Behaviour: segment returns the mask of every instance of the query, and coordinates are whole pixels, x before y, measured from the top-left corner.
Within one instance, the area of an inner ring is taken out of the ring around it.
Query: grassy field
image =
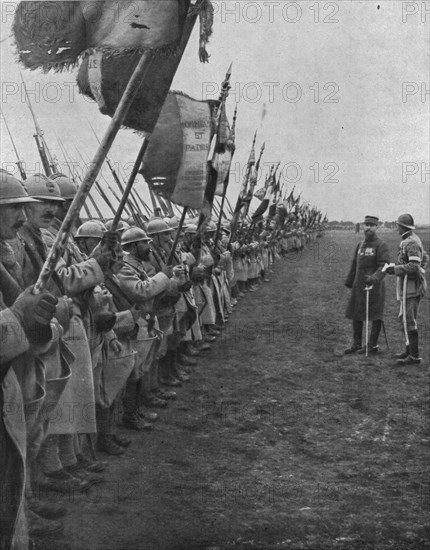
[[[124,457],[110,458],[106,482],[89,494],[69,499],[65,538],[40,542],[40,548],[108,550],[145,549],[151,550],[292,549],[348,549],[429,548],[429,367],[429,296],[422,301],[420,331],[423,365],[403,367],[396,366],[391,354],[403,349],[402,334],[398,323],[394,276],[387,280],[386,324],[390,352],[381,337],[382,355],[372,359],[361,356],[341,356],[351,337],[350,322],[343,317],[349,291],[343,285],[358,236],[350,232],[329,232],[302,253],[277,262],[270,282],[242,298],[213,349],[192,371],[192,380],[179,391],[179,397],[161,417],[152,434],[133,434],[133,445]],[[395,259],[399,239],[395,231],[380,232]]]

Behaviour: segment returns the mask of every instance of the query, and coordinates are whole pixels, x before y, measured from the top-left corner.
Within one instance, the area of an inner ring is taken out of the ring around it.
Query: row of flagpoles
[[[112,209],[112,231],[116,230],[123,215],[131,216],[136,224],[143,225],[143,210],[149,216],[151,211],[134,188],[135,179],[140,172],[148,183],[153,213],[166,216],[175,214],[176,205],[182,206],[181,224],[187,212],[193,215],[199,214],[199,231],[203,232],[214,211],[218,218],[216,242],[219,236],[221,220],[225,216],[226,196],[235,144],[236,110],[231,128],[226,113],[226,102],[229,94],[232,66],[227,70],[218,102],[199,102],[179,92],[168,92],[196,21],[200,17],[200,34],[199,57],[204,62],[208,60],[205,45],[212,31],[213,11],[210,0],[191,0],[176,30],[176,41],[172,42],[171,16],[179,7],[174,3],[168,5],[171,15],[158,5],[142,3],[141,7],[146,17],[153,17],[165,25],[152,46],[146,46],[143,26],[134,51],[112,56],[103,44],[88,50],[88,44],[66,33],[61,35],[64,18],[48,32],[44,26],[28,28],[29,20],[26,16],[27,2],[21,2],[15,14],[14,31],[21,61],[26,67],[47,69],[72,66],[83,55],[78,75],[78,84],[82,92],[96,101],[101,111],[112,117],[108,129],[98,143],[98,147],[81,180],[72,171],[70,177],[79,183],[79,187],[46,260],[35,287],[35,293],[44,288],[52,274],[71,231],[82,210],[90,217],[90,205],[101,218],[97,200],[93,194],[95,189],[106,204],[112,206],[106,190],[120,203]],[[307,205],[299,205],[300,197],[294,198],[294,190],[286,197],[277,174],[279,165],[271,169],[263,188],[255,191],[259,166],[264,150],[264,143],[255,161],[255,134],[246,170],[234,211],[230,211],[233,239],[238,233],[250,238],[266,212],[281,228],[298,219],[308,227],[321,219],[321,213]],[[131,173],[126,181],[122,181],[107,155],[122,125],[138,130],[143,139]],[[27,94],[27,100],[35,127],[34,136],[45,173],[49,176],[59,171],[55,158],[49,150]],[[106,181],[107,190],[97,180],[104,162],[108,167],[117,188],[113,189]],[[250,203],[255,195],[262,203],[251,216],[249,228],[244,225],[249,217]],[[112,37],[121,35],[116,27],[122,24],[120,20],[112,22]],[[13,143],[21,176],[25,180],[23,164]],[[70,154],[59,141],[66,163],[71,160]],[[166,145],[176,151],[176,156],[161,149]],[[78,16],[81,8],[77,1],[72,7]],[[93,79],[101,84],[96,94],[93,88]],[[53,2],[61,12],[64,8],[63,2]],[[67,50],[57,46],[67,38]],[[83,18],[76,17],[77,30]],[[166,161],[172,158],[176,161],[173,167]],[[77,150],[81,160],[85,162],[83,155]],[[217,206],[215,196],[221,197]]]

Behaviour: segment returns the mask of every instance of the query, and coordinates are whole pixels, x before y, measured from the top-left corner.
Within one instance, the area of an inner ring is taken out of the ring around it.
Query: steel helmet
[[[127,222],[120,220],[117,227],[116,231],[124,231],[128,229],[130,229],[130,225]],[[105,225],[106,230],[111,230],[113,223],[113,219],[108,221],[107,221]]]
[[[184,232],[186,234],[193,234],[197,233],[197,225],[195,224],[189,223],[191,224],[188,224]]]
[[[173,230],[178,229],[179,225],[179,220],[176,215],[172,217],[167,217],[162,220]]]
[[[153,235],[166,232],[170,232],[174,229],[168,225],[163,219],[159,218],[155,218],[150,220],[147,224],[146,229],[148,235]]]
[[[148,237],[146,232],[142,229],[137,227],[132,227],[124,231],[121,237],[121,244],[124,245],[136,242],[143,241],[151,242],[153,240]]]
[[[59,187],[62,198],[66,200],[73,200],[75,196],[77,191],[77,187],[75,183],[69,178],[63,174],[57,173],[50,176],[50,180],[55,182]]]
[[[397,225],[400,225],[406,228],[411,230],[415,229],[414,222],[414,221],[411,215],[406,213],[399,216],[396,222]]]
[[[226,222],[222,222],[221,226],[223,231],[227,233],[231,233],[231,223],[228,221],[224,221]]]
[[[30,197],[27,192],[23,183],[7,171],[0,169],[0,205],[4,205],[24,203],[36,203],[41,201],[39,201]]]
[[[207,223],[206,232],[213,232],[217,230],[217,226],[216,223],[211,220]]]
[[[61,194],[60,189],[57,183],[51,180],[43,174],[36,174],[29,177],[26,181],[26,186],[28,194],[32,197],[38,199],[42,200],[47,200],[57,202],[64,202],[64,198],[62,198]]]
[[[95,220],[88,220],[81,225],[76,231],[75,238],[98,238],[102,239],[103,235],[106,230],[106,228],[102,222]]]

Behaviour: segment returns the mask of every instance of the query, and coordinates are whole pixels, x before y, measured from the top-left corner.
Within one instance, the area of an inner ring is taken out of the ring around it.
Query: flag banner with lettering
[[[102,2],[76,1],[23,1],[19,3],[14,20],[14,32],[20,61],[29,69],[41,68],[45,71],[60,70],[75,66],[82,59],[77,77],[79,89],[83,94],[96,101],[101,112],[109,116],[113,116],[129,80],[144,51],[151,52],[146,65],[144,80],[132,104],[123,124],[138,131],[151,132],[155,125],[160,108],[163,104],[186,46],[196,19],[200,15],[200,47],[199,52],[201,61],[207,61],[206,44],[212,31],[213,9],[210,0],[140,0],[136,2],[119,2],[115,0],[106,0]]]
[[[179,92],[171,92],[167,97],[152,135],[140,170],[153,192],[169,199],[179,205],[197,209],[202,207],[208,172],[208,157],[213,131],[212,112],[217,102],[199,101]]]

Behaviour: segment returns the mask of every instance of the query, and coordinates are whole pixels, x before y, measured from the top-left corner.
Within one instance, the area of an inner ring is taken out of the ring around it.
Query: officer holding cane
[[[346,317],[352,320],[353,326],[353,344],[345,350],[345,354],[363,353],[370,354],[375,354],[379,353],[378,339],[383,323],[383,317],[385,298],[385,285],[384,280],[385,274],[382,270],[385,264],[389,262],[389,253],[387,245],[376,235],[379,222],[378,218],[374,216],[366,216],[363,225],[365,240],[359,243],[356,248],[350,270],[345,285],[352,290],[346,310]],[[362,347],[363,322],[372,320],[372,327],[367,347]],[[368,296],[368,307],[365,306]],[[366,291],[366,287],[373,287]]]

